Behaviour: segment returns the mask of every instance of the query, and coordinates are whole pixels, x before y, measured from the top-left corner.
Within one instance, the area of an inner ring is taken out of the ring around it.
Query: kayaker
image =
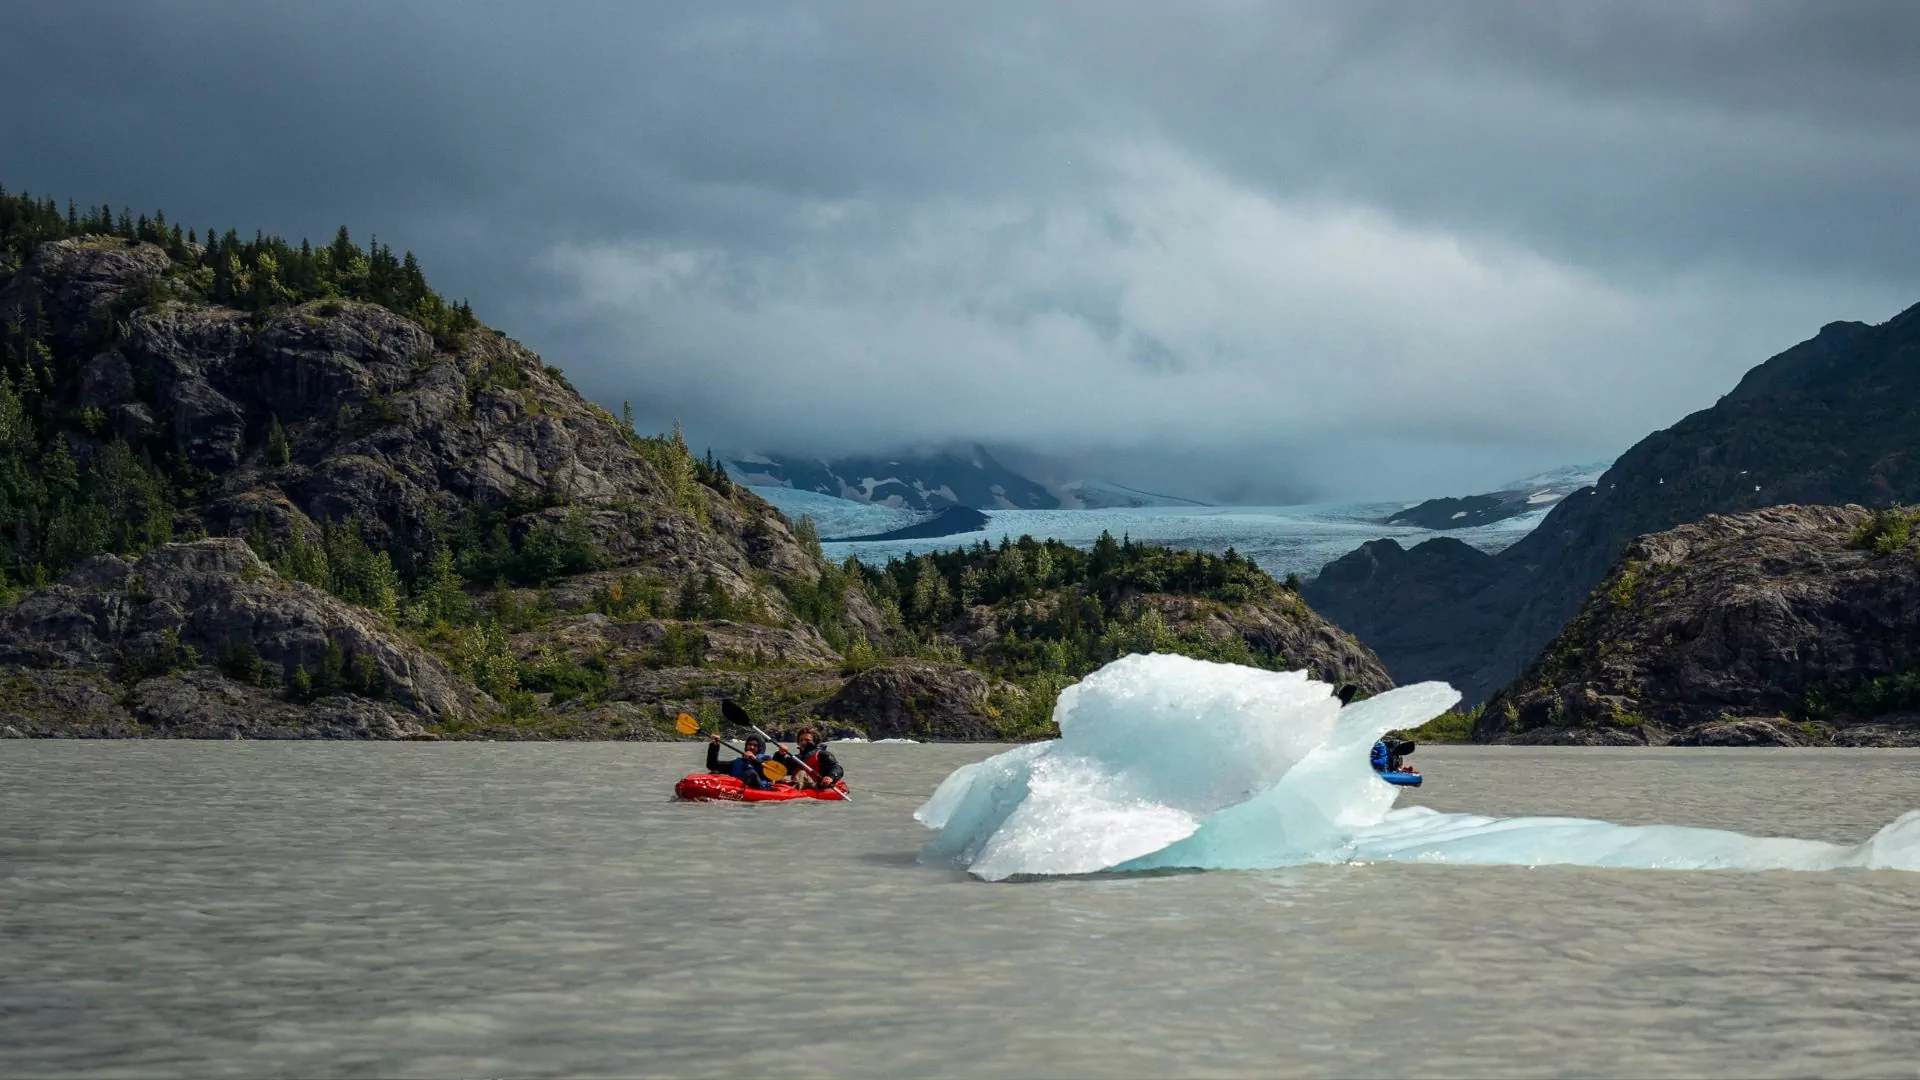
[[[800,730],[796,743],[797,754],[790,754],[783,750],[775,752],[773,758],[789,769],[790,774],[810,779],[816,786],[825,787],[837,786],[844,777],[844,770],[832,753],[826,749],[818,728],[810,726]]]
[[[1388,738],[1377,741],[1374,745],[1370,757],[1370,764],[1376,772],[1398,772],[1417,773],[1417,770],[1406,765],[1404,761],[1405,756],[1413,752],[1416,744],[1408,740]]]
[[[762,771],[762,764],[765,759],[765,744],[758,736],[750,736],[743,741],[744,755],[723,763],[719,758],[721,739],[718,733],[710,733],[706,765],[709,772],[731,775],[741,780],[749,787],[764,790],[770,786]]]

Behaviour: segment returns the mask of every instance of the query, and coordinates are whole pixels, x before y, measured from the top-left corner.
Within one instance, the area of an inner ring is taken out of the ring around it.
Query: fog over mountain
[[[323,238],[342,222],[418,253],[438,286],[564,367],[582,391],[659,426],[680,417],[695,445],[849,456],[950,439],[1022,449],[1124,483],[1222,501],[1468,494],[1539,468],[1603,458],[1712,401],[1747,368],[1839,318],[1881,322],[1920,298],[1919,8],[1905,4],[1186,4],[623,4],[333,3],[297,7],[233,2],[28,6],[10,13],[0,44],[0,184],[152,210],[200,227],[243,225]]]

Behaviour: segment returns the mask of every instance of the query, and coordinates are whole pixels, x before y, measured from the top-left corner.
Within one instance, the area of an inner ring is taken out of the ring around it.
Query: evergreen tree
[[[310,700],[314,695],[314,680],[304,665],[297,665],[287,680],[288,695],[295,700],[300,701]]]
[[[265,453],[267,464],[273,467],[279,467],[287,465],[290,459],[290,448],[286,434],[276,414],[272,418],[267,434]]]

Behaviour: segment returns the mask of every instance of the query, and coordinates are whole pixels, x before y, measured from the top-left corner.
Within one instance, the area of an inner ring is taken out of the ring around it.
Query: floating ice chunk
[[[1460,694],[1441,682],[1403,687],[1341,709],[1328,686],[1299,672],[1277,673],[1165,655],[1135,656],[1113,662],[1062,693],[1054,711],[1062,738],[1017,748],[951,773],[914,816],[938,834],[923,848],[922,860],[955,863],[986,879],[1166,868],[1265,868],[1315,862],[1406,861],[1488,865],[1569,865],[1655,869],[1827,869],[1853,867],[1920,870],[1920,811],[1908,813],[1857,847],[1678,826],[1623,826],[1596,820],[1544,817],[1501,819],[1417,807],[1393,809],[1399,790],[1379,779],[1367,764],[1370,745],[1388,730],[1412,728],[1456,704]]]

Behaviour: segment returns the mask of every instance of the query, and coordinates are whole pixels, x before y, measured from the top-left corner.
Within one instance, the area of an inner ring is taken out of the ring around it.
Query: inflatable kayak
[[[1385,781],[1396,786],[1411,787],[1417,787],[1421,786],[1423,778],[1421,774],[1409,772],[1390,771],[1376,773]]]
[[[774,784],[766,789],[755,789],[746,785],[744,781],[730,775],[704,772],[698,772],[686,776],[676,783],[674,790],[675,798],[686,801],[716,801],[779,802],[803,799],[826,801],[844,801],[840,791],[797,787],[789,784]]]

